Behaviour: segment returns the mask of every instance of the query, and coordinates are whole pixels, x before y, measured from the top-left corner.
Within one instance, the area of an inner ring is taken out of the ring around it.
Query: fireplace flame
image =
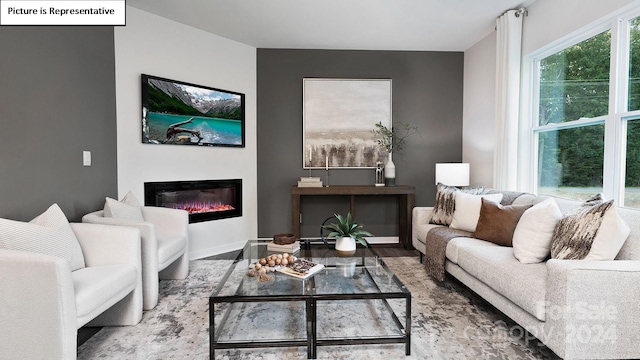
[[[186,202],[178,204],[173,204],[171,208],[185,210],[190,214],[202,213],[215,212],[235,210],[235,208],[231,205],[218,202],[198,202],[195,201],[191,202]]]

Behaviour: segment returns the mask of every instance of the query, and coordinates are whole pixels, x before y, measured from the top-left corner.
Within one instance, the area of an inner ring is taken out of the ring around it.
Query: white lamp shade
[[[436,163],[435,180],[435,184],[441,183],[445,185],[454,186],[469,186],[469,168],[470,168],[468,163]]]

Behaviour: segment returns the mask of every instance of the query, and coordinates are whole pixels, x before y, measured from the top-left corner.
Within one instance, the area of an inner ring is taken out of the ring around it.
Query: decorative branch
[[[377,145],[389,153],[402,150],[406,144],[408,137],[419,132],[417,126],[411,126],[402,122],[397,122],[401,129],[399,132],[393,125],[390,129],[380,122],[375,125],[375,129],[371,130],[376,138]]]

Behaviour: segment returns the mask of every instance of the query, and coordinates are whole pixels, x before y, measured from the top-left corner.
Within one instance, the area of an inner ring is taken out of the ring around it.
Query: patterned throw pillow
[[[628,225],[618,215],[612,200],[605,203],[599,193],[585,202],[578,208],[564,215],[554,229],[551,248],[551,256],[555,259],[580,260],[613,260],[626,240],[630,232]]]
[[[482,194],[484,191],[484,187],[471,187],[459,189],[453,186],[448,186],[438,182],[437,187],[436,197],[431,220],[430,221],[431,224],[435,224],[449,226],[453,218],[455,207],[455,192],[458,191],[474,195]]]
[[[53,204],[49,209],[28,223],[6,219],[0,219],[0,248],[14,250],[31,252],[60,257],[67,260],[72,271],[85,267],[83,253],[75,234],[71,228],[66,217],[57,204]]]

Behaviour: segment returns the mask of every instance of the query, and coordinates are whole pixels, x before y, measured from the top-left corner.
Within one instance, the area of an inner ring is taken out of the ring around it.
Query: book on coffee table
[[[277,244],[273,241],[270,241],[267,245],[267,249],[268,251],[277,252],[284,252],[293,253],[300,250],[300,242],[296,241],[290,244]]]
[[[311,276],[319,271],[324,268],[324,265],[315,263],[308,260],[298,258],[294,262],[289,264],[285,266],[277,267],[276,271],[298,278],[305,279]]]

